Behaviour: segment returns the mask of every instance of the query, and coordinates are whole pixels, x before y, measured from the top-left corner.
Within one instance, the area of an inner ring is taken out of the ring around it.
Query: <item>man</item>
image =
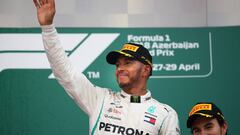
[[[192,131],[193,135],[227,135],[227,129],[228,127],[223,115],[221,111],[215,104],[208,102],[203,102],[201,103],[197,103],[192,109],[189,114],[189,117],[187,121],[187,127],[190,128],[191,128],[191,133]]]
[[[158,102],[151,97],[151,93],[147,89],[146,83],[152,71],[152,58],[147,49],[141,45],[130,43],[125,44],[121,50],[117,51],[113,51],[108,54],[106,58],[108,63],[116,65],[116,76],[118,84],[122,88],[121,92],[114,92],[108,89],[95,86],[81,73],[78,72],[71,64],[60,43],[57,32],[53,24],[52,25],[55,12],[55,7],[54,0],[42,0],[40,1],[34,0],[37,11],[38,20],[42,28],[42,34],[44,46],[49,61],[54,74],[56,78],[66,91],[81,109],[89,116],[90,134],[99,135],[107,134],[112,135],[179,135],[180,129],[179,129],[177,113],[169,106]]]

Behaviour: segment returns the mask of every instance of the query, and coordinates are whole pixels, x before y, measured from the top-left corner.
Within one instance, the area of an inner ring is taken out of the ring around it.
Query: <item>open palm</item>
[[[38,20],[40,25],[49,25],[53,23],[53,19],[55,14],[55,4],[54,0],[33,0],[34,3],[36,8],[37,8],[37,14]]]

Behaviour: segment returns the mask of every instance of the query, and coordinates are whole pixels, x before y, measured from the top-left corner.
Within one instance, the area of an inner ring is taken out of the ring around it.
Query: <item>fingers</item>
[[[39,8],[48,3],[48,1],[46,0],[33,0],[34,3],[37,8]]]
[[[41,7],[38,2],[38,0],[33,0],[34,4],[36,8],[40,8]]]
[[[39,8],[43,6],[44,4],[42,0],[33,0],[36,7]]]
[[[55,7],[55,1],[53,0],[33,0],[34,3],[37,8],[39,8],[46,4],[49,4],[53,7]]]
[[[47,2],[48,3],[52,5],[54,8],[55,6],[55,0],[46,0]]]
[[[39,0],[41,1],[43,5],[47,3],[47,0]]]

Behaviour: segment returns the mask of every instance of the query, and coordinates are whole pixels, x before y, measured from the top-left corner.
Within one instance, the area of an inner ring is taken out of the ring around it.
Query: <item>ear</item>
[[[225,121],[223,125],[221,126],[222,132],[223,134],[224,132],[224,135],[227,133],[228,125],[226,121]]]
[[[150,75],[151,70],[151,66],[149,65],[144,65],[144,76],[149,77]]]

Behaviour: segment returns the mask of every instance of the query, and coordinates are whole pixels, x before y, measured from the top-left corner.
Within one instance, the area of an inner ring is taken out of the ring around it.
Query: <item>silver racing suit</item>
[[[94,135],[179,135],[180,133],[177,114],[174,109],[167,105],[159,102],[152,98],[149,90],[145,95],[139,97],[138,102],[134,102],[131,100],[132,96],[124,92],[123,90],[119,92],[115,92],[106,88],[101,88],[92,84],[83,74],[77,71],[71,63],[60,44],[60,41],[56,30],[54,25],[47,25],[42,27],[42,34],[44,47],[49,61],[54,74],[56,78],[59,82],[64,88],[67,93],[76,103],[89,117],[89,123],[90,125],[89,134]]]

